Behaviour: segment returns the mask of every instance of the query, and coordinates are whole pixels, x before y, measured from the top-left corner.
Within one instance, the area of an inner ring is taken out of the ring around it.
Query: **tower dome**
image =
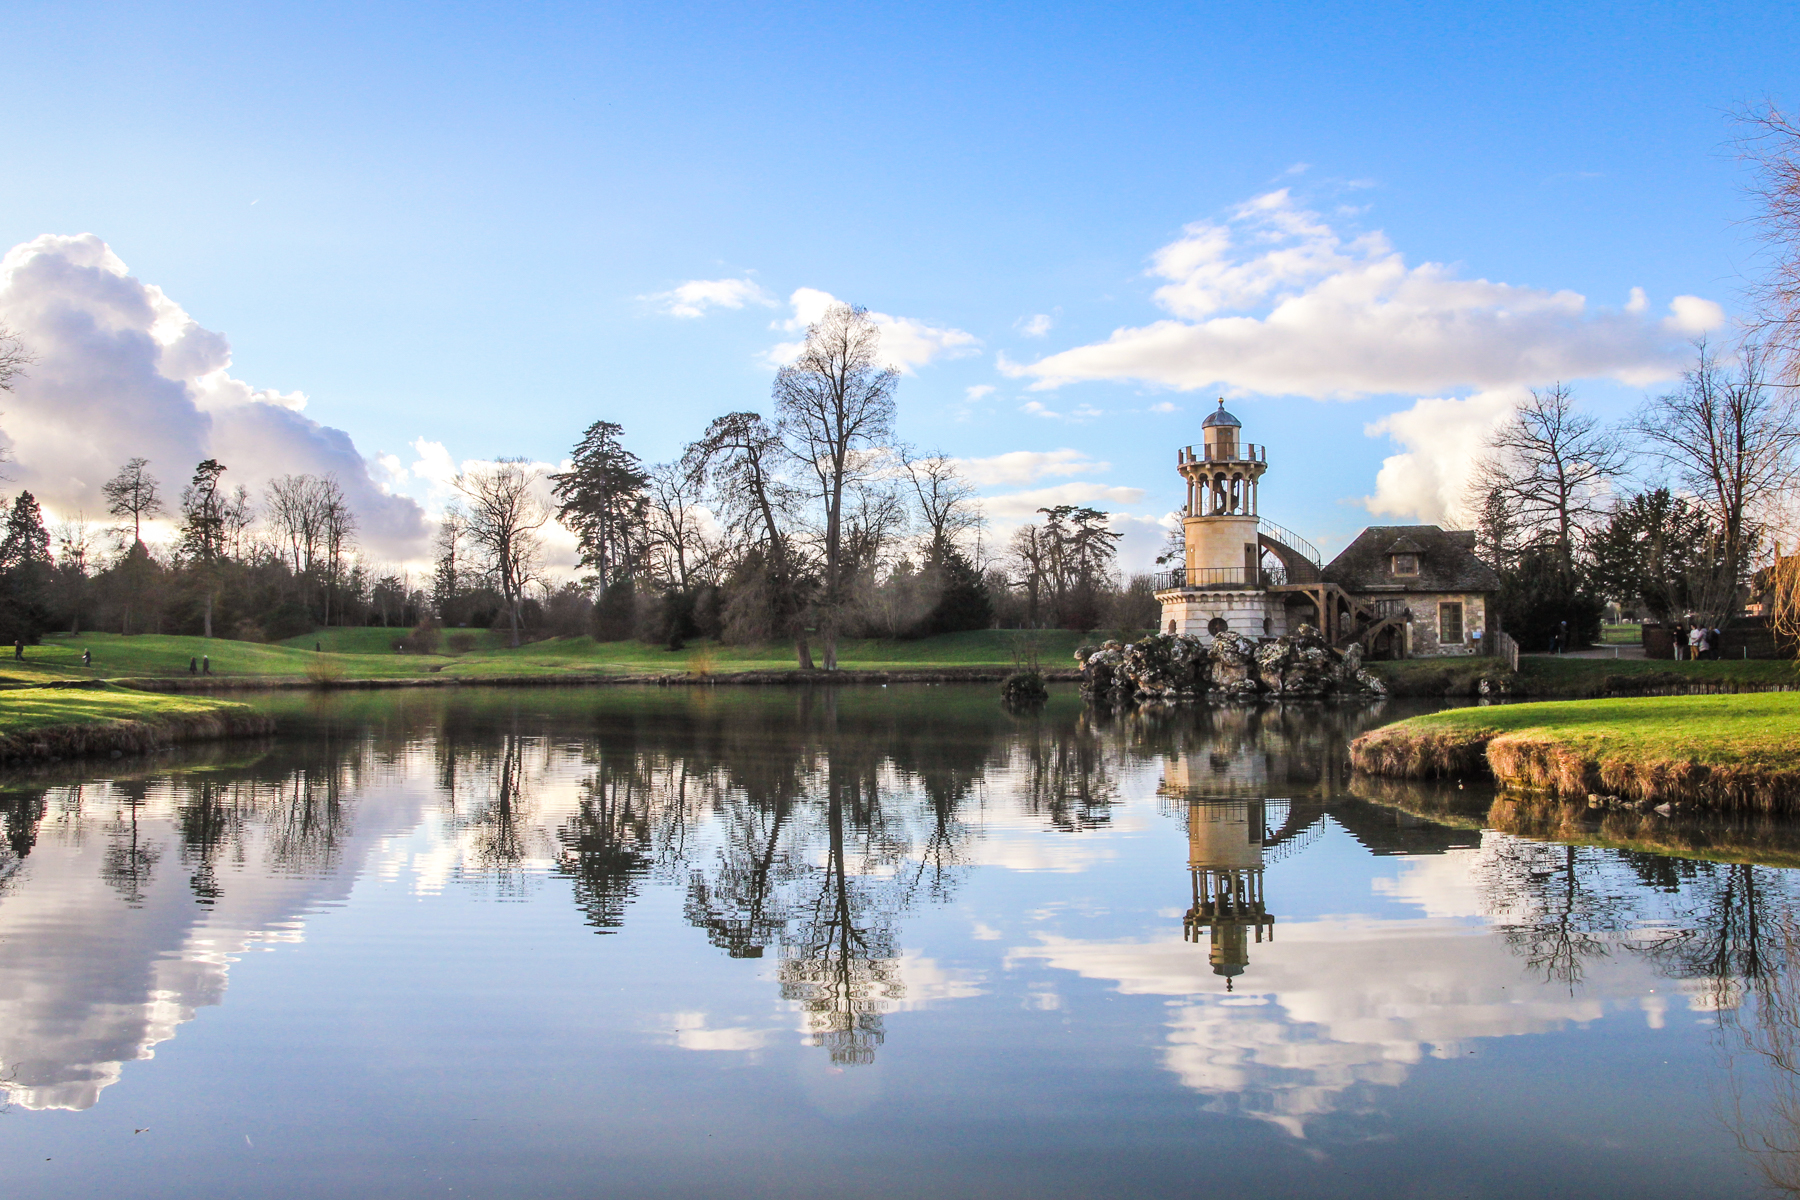
[[[1213,428],[1227,426],[1241,429],[1241,422],[1224,408],[1223,400],[1221,397],[1218,401],[1219,408],[1204,420],[1202,428]]]

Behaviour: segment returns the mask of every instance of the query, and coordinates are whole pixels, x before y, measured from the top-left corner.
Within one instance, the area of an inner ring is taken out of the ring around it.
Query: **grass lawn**
[[[1701,696],[1641,697],[1532,703],[1456,709],[1406,720],[1386,728],[1394,732],[1471,739],[1509,735],[1529,740],[1550,742],[1592,761],[1691,762],[1711,766],[1737,766],[1782,771],[1800,770],[1800,692]]]
[[[154,720],[240,709],[244,706],[205,697],[155,694],[115,687],[87,688],[31,688],[6,691],[0,701],[0,737],[48,727],[125,720]]]
[[[1512,693],[1519,696],[1585,698],[1698,684],[1745,685],[1800,684],[1800,670],[1793,661],[1760,659],[1689,662],[1635,659],[1583,658],[1533,655],[1521,657],[1518,675],[1511,683]],[[1399,695],[1470,695],[1477,680],[1502,672],[1494,658],[1458,658],[1371,662],[1366,665]]]
[[[793,669],[792,646],[726,646],[699,642],[677,653],[633,641],[598,643],[587,637],[554,639],[508,650],[502,636],[488,631],[469,631],[477,641],[473,650],[458,654],[443,646],[437,655],[396,654],[391,647],[406,631],[392,628],[327,629],[274,645],[163,635],[120,636],[115,634],[49,635],[42,645],[27,647],[24,662],[0,657],[0,682],[31,684],[72,679],[170,678],[188,676],[190,660],[209,656],[213,675],[225,677],[352,679],[405,678],[433,674],[472,679],[554,675],[705,673]],[[840,666],[849,669],[962,666],[1011,667],[1015,648],[1034,644],[1044,667],[1073,668],[1072,650],[1087,638],[1067,631],[981,631],[908,641],[848,640],[839,643]],[[92,668],[84,668],[79,658],[84,649],[92,652]]]

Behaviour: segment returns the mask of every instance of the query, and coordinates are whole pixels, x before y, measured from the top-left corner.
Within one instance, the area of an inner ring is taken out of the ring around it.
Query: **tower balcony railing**
[[[1221,446],[1210,447],[1203,445],[1197,449],[1193,446],[1188,446],[1178,452],[1178,464],[1197,462],[1238,463],[1258,463],[1266,465],[1266,445],[1229,443]]]
[[[1183,589],[1204,590],[1239,590],[1247,588],[1265,588],[1286,583],[1286,572],[1281,566],[1265,565],[1259,571],[1249,572],[1240,567],[1214,568],[1182,568],[1156,573],[1153,577],[1155,590]]]

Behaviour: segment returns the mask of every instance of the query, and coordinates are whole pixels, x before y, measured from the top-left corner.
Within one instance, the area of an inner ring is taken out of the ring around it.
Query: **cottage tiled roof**
[[[1419,592],[1493,592],[1501,585],[1495,570],[1474,554],[1475,536],[1471,530],[1446,530],[1434,525],[1380,526],[1367,528],[1321,571],[1323,579],[1354,593],[1368,590]],[[1391,572],[1391,554],[1418,554],[1418,576],[1396,576]]]

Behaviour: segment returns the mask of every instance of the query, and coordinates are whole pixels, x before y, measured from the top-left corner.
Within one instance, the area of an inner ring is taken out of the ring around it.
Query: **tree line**
[[[499,599],[501,618],[514,643],[538,630],[588,631],[601,640],[638,639],[677,648],[696,636],[738,643],[788,643],[800,667],[835,669],[844,637],[906,638],[995,627],[1151,628],[1159,615],[1147,577],[1121,582],[1116,569],[1117,534],[1102,511],[1073,505],[1044,509],[992,556],[982,542],[986,522],[973,487],[947,455],[918,453],[894,439],[896,371],[879,363],[879,330],[862,309],[837,304],[810,328],[798,358],[776,373],[770,414],[739,410],[719,416],[672,461],[647,465],[625,446],[623,426],[603,419],[588,426],[541,500],[536,472],[525,460],[507,460],[465,472],[437,535],[432,603],[444,621],[462,625],[466,610]],[[552,588],[543,577],[543,529],[553,517],[576,538],[581,578]]]
[[[573,446],[566,469],[545,473],[524,458],[504,458],[463,471],[435,534],[427,573],[380,565],[360,546],[358,519],[336,477],[299,474],[277,478],[257,495],[231,483],[227,464],[207,458],[172,500],[147,459],[131,458],[102,488],[109,524],[78,514],[50,525],[28,490],[15,496],[0,541],[0,638],[33,641],[51,630],[173,633],[277,641],[328,626],[375,625],[403,629],[406,648],[435,649],[446,628],[495,628],[515,646],[540,638],[586,634],[607,641],[634,638],[676,649],[692,638],[791,645],[800,666],[834,669],[843,637],[905,638],[994,627],[1151,628],[1158,615],[1148,576],[1121,581],[1108,513],[1079,505],[1045,508],[1003,547],[990,547],[976,490],[944,453],[921,454],[894,439],[896,371],[879,363],[879,330],[862,309],[837,304],[810,328],[798,359],[776,373],[769,414],[739,410],[718,417],[672,461],[647,466],[626,447],[620,423],[596,420]],[[579,574],[565,579],[547,569],[545,537],[553,518],[576,539]],[[24,348],[0,331],[0,391],[30,364]],[[153,546],[146,526],[167,517],[174,537]]]
[[[1609,603],[1623,615],[1661,622],[1695,620],[1720,629],[1739,615],[1780,530],[1783,504],[1800,472],[1800,395],[1779,381],[1766,346],[1747,339],[1727,355],[1703,339],[1676,389],[1649,399],[1625,421],[1608,427],[1582,408],[1571,389],[1560,384],[1538,390],[1490,436],[1469,484],[1467,499],[1481,555],[1501,573],[1500,624],[1527,646],[1545,643],[1565,621],[1573,638],[1593,640]]]

